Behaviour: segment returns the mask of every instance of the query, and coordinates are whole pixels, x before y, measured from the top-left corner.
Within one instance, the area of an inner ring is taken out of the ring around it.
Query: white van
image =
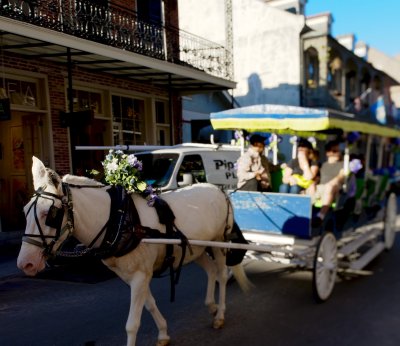
[[[240,147],[227,145],[205,144],[183,144],[145,152],[134,153],[143,164],[142,177],[146,182],[154,187],[163,190],[171,190],[196,183],[208,182],[229,189],[236,188],[237,181],[235,164],[241,153]]]

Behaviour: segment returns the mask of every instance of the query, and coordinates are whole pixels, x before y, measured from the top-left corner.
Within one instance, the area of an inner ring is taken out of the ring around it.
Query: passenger
[[[308,140],[302,139],[298,142],[297,154],[297,158],[293,159],[285,166],[281,185],[278,192],[285,193],[289,193],[298,194],[304,191],[312,185],[318,173],[319,169],[318,162],[313,159],[314,151],[311,144]]]
[[[313,177],[311,185],[307,188],[306,189],[306,194],[312,196],[315,194],[316,190],[316,186],[319,184],[320,180],[320,166],[321,166],[319,161],[320,155],[319,150],[315,149],[314,148],[311,154],[310,153],[310,158],[311,162],[315,162],[316,164],[317,165],[312,165],[310,169],[311,169],[312,172],[314,177]]]
[[[342,157],[339,146],[339,141],[336,140],[328,142],[325,146],[325,152],[328,160],[322,164],[320,172],[320,182],[317,186],[316,191],[313,197],[313,202],[321,198],[322,206],[316,217],[313,221],[313,226],[320,226],[322,223],[332,204],[335,200],[345,180]]]
[[[237,187],[239,190],[252,191],[271,191],[271,182],[269,170],[269,160],[264,156],[265,142],[264,144],[266,138],[257,134],[255,134],[250,137],[250,146],[246,152],[237,160],[237,174],[238,180]]]

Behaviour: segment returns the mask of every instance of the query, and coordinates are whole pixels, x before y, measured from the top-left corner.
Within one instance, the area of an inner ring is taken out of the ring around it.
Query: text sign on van
[[[234,162],[225,160],[214,160],[216,170],[225,170],[225,173],[226,179],[230,179],[231,178],[236,179],[237,177],[235,173],[235,166]]]

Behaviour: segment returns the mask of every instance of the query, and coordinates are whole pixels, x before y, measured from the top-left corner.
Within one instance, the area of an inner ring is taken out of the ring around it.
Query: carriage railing
[[[189,66],[221,78],[232,79],[232,65],[227,50],[222,46],[174,27],[155,22],[147,22],[139,19],[137,12],[121,7],[110,4],[105,6],[97,2],[86,0],[0,0],[0,16],[11,18],[92,41],[104,44],[157,59],[166,60],[175,64]]]

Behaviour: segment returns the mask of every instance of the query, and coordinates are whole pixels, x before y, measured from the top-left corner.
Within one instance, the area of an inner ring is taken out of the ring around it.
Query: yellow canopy
[[[363,117],[348,113],[325,109],[317,109],[291,106],[273,105],[265,104],[233,109],[221,112],[211,113],[211,124],[215,130],[230,130],[241,129],[253,132],[302,133],[328,132],[334,130],[341,130],[347,132],[355,131],[387,137],[400,137],[400,129],[394,126],[382,125],[377,122],[372,121],[367,117]]]

